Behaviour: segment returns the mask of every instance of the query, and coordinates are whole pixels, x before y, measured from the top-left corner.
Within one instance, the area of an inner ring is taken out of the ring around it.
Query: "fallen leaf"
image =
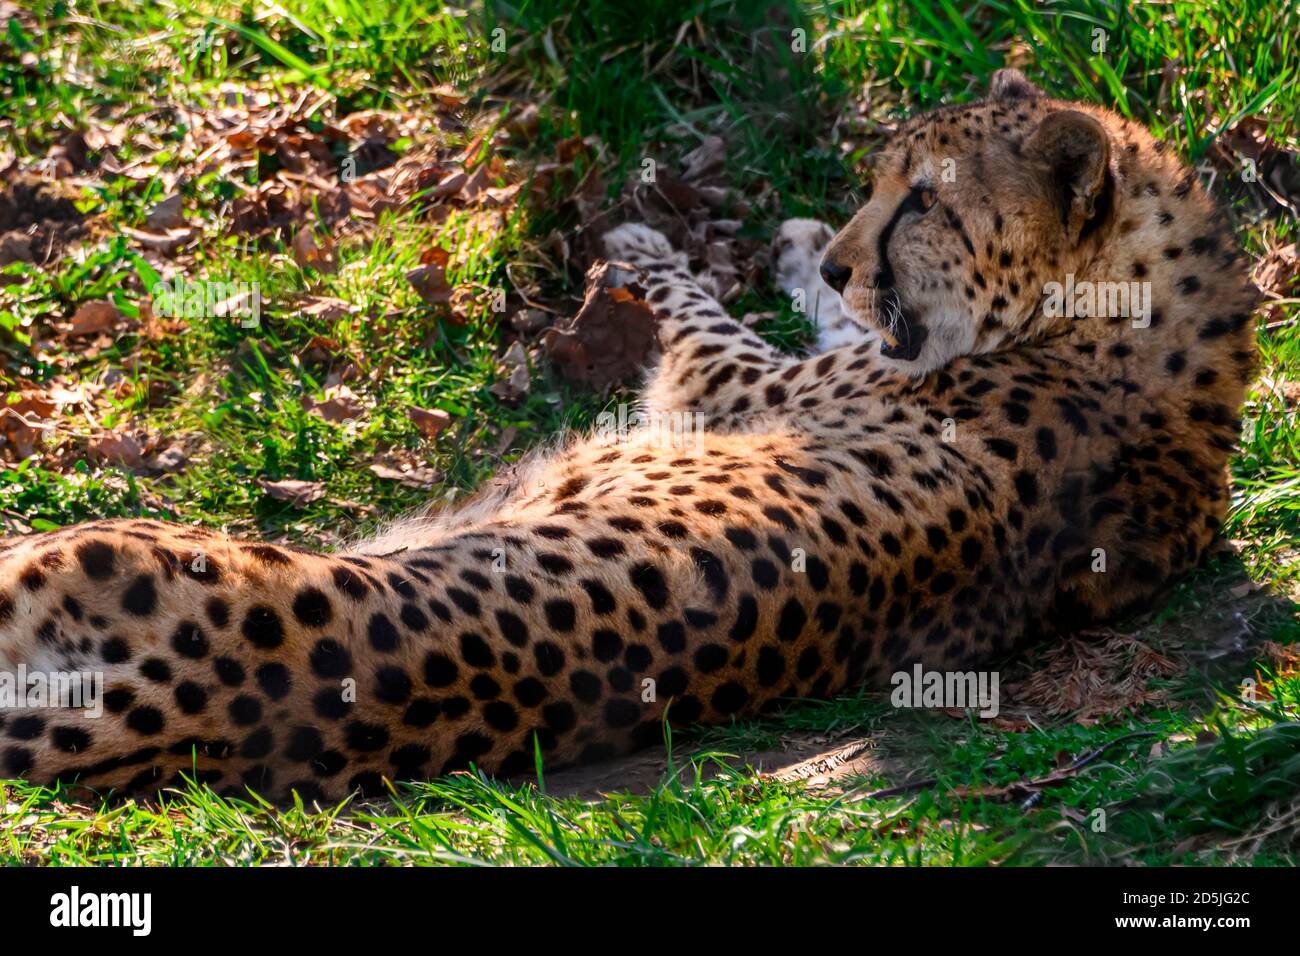
[[[315,229],[309,225],[299,228],[294,237],[291,246],[294,260],[300,268],[332,273],[338,268],[333,241],[326,235],[323,242],[318,239]]]
[[[406,278],[423,301],[432,304],[445,304],[451,300],[452,291],[446,280],[446,268],[451,255],[439,246],[433,246],[422,257],[422,264],[406,274]]]
[[[576,316],[553,326],[542,337],[543,346],[561,374],[569,380],[583,383],[602,391],[639,376],[657,346],[657,320],[641,289],[610,285],[612,268],[609,263],[597,261],[587,273],[585,301]]]
[[[1261,586],[1256,582],[1252,580],[1247,580],[1229,589],[1230,596],[1234,598],[1241,598],[1260,589]]]
[[[143,461],[143,445],[133,434],[126,432],[111,432],[93,440],[90,446],[90,450],[93,456],[102,461],[131,469],[141,468]]]
[[[177,473],[183,471],[188,464],[188,457],[180,446],[173,445],[165,449],[150,460],[149,465],[152,470],[165,474]]]
[[[501,400],[510,404],[517,403],[530,392],[531,378],[528,367],[528,358],[522,344],[517,341],[512,344],[503,357],[497,373],[505,376],[493,384],[490,390]]]
[[[145,225],[148,230],[155,233],[162,233],[181,228],[186,225],[182,210],[182,200],[180,194],[172,194],[154,205],[145,216]]]
[[[427,438],[434,438],[452,423],[451,416],[446,411],[439,409],[425,409],[413,406],[408,409],[409,417],[416,425],[422,434]]]
[[[160,232],[155,232],[125,227],[123,232],[141,246],[161,253],[170,257],[190,242],[195,236],[194,230],[187,228],[181,228]]]
[[[322,482],[288,479],[274,482],[259,478],[258,485],[273,499],[290,503],[296,507],[302,507],[325,496],[325,488]]]
[[[85,336],[111,331],[121,318],[121,313],[113,303],[101,300],[82,303],[70,321],[69,334],[75,336]]]
[[[550,315],[541,309],[533,308],[527,308],[519,310],[513,314],[510,320],[511,327],[523,334],[530,334],[538,332],[545,328],[551,321]]]
[[[319,415],[328,422],[340,422],[359,418],[365,409],[364,403],[354,392],[345,385],[341,384],[324,389],[325,398],[318,401],[305,396],[302,400],[304,408]]]
[[[57,404],[46,394],[38,390],[32,389],[20,392],[16,400],[0,402],[0,451],[12,451],[7,457],[20,461],[35,454],[43,436],[49,429],[49,424],[43,420],[55,413]]]
[[[425,490],[435,487],[440,479],[439,473],[428,467],[406,466],[404,470],[377,463],[369,466],[369,470],[378,477],[388,480],[393,480],[407,487]]]

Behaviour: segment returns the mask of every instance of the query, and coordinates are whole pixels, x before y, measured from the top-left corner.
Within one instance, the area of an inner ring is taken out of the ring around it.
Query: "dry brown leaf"
[[[396,481],[405,486],[423,490],[427,490],[435,487],[441,477],[438,472],[426,467],[406,465],[399,469],[384,464],[377,463],[369,465],[369,470],[379,478]]]
[[[93,440],[90,446],[91,453],[99,460],[133,470],[142,467],[144,447],[136,436],[128,432],[118,431],[105,434]]]
[[[421,256],[421,265],[407,273],[406,277],[422,300],[431,304],[445,304],[451,300],[452,291],[446,280],[446,267],[450,259],[450,253],[438,246],[433,246]]]
[[[365,410],[365,404],[347,385],[340,384],[325,389],[325,398],[320,401],[305,397],[301,400],[304,408],[319,415],[327,421],[336,423],[359,418]]]
[[[294,260],[300,268],[332,273],[338,268],[333,240],[327,235],[319,239],[313,226],[307,225],[298,229],[292,241],[291,247]]]
[[[180,194],[172,194],[154,205],[146,215],[144,226],[152,233],[164,233],[184,227],[186,223],[182,209],[182,200]]]
[[[408,409],[408,414],[411,420],[426,438],[434,438],[451,424],[452,419],[449,413],[441,409],[425,409],[413,406]]]
[[[56,412],[57,402],[48,394],[36,389],[28,389],[20,392],[16,400],[0,402],[0,450],[8,451],[14,460],[22,460],[35,454],[42,436],[48,429],[48,424],[44,420]]]
[[[322,482],[288,479],[274,482],[259,478],[258,484],[270,498],[289,503],[296,507],[302,507],[325,496],[325,488]]]
[[[183,449],[178,445],[172,445],[150,459],[149,465],[152,470],[164,474],[171,474],[181,472],[187,467],[189,459]]]
[[[68,331],[72,336],[87,336],[111,331],[121,318],[121,313],[113,303],[103,300],[97,300],[82,304],[71,318]]]
[[[564,377],[603,391],[638,376],[657,347],[657,321],[640,288],[611,285],[613,271],[609,263],[597,261],[587,273],[585,301],[574,319],[559,322],[543,335],[542,342],[549,356]]]
[[[516,404],[530,392],[531,378],[528,367],[528,358],[521,342],[517,341],[512,344],[503,357],[498,370],[499,380],[492,385],[491,392],[507,404]]]

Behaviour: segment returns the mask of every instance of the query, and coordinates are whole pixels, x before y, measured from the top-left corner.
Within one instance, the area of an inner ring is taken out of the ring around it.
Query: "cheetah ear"
[[[1076,243],[1099,225],[1108,206],[1111,181],[1109,174],[1109,138],[1101,123],[1083,112],[1064,110],[1047,115],[1026,143],[1023,151],[1040,165],[1039,176],[1052,203],[1059,209],[1062,225],[1070,242]]]
[[[1012,68],[1003,68],[996,71],[992,77],[990,89],[990,98],[1001,100],[1027,98],[1036,98],[1044,96],[1044,92],[1028,80],[1019,70]]]

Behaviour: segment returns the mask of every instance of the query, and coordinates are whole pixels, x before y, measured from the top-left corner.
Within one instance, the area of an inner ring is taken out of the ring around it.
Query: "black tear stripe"
[[[874,284],[877,290],[884,290],[894,287],[895,277],[888,255],[888,244],[900,219],[909,212],[923,213],[925,209],[922,203],[922,194],[924,190],[920,188],[913,188],[897,208],[880,234],[878,241],[878,258],[880,265],[877,271]]]

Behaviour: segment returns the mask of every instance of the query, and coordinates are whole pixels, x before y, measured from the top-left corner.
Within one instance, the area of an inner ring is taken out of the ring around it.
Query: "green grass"
[[[224,231],[236,184],[214,171],[180,186],[187,216],[200,232],[198,273],[260,282],[267,301],[258,330],[197,318],[175,335],[121,334],[94,352],[51,333],[85,301],[112,298],[129,318],[139,306],[153,269],[125,237],[193,159],[182,108],[214,107],[233,88],[235,114],[264,92],[273,105],[320,95],[339,116],[367,108],[447,116],[436,89],[452,84],[470,95],[450,121],[398,150],[465,147],[479,129],[538,104],[537,135],[499,147],[507,178],[522,178],[573,137],[599,136],[611,201],[648,157],[669,164],[712,132],[728,141],[727,179],[748,203],[742,235],[765,239],[783,217],[808,214],[841,224],[855,209],[882,126],[920,110],[981,95],[994,69],[1012,61],[1054,95],[1103,103],[1145,123],[1193,163],[1211,160],[1216,137],[1244,116],[1261,118],[1280,149],[1300,146],[1300,19],[1293,4],[1260,0],[1126,5],[1087,0],[908,3],[676,0],[487,3],[461,13],[407,0],[293,0],[280,4],[114,2],[66,4],[40,0],[0,38],[0,143],[29,167],[65,138],[66,122],[131,123],[118,161],[154,164],[152,177],[98,177],[73,191],[93,230],[45,266],[17,263],[0,271],[0,392],[84,382],[105,384],[90,415],[65,408],[52,449],[0,472],[0,520],[36,531],[102,515],[153,515],[331,547],[430,497],[457,497],[564,428],[584,428],[609,400],[568,387],[545,362],[533,363],[530,394],[515,406],[497,397],[503,319],[480,301],[456,324],[417,296],[404,276],[433,245],[457,254],[451,284],[505,289],[523,273],[547,302],[571,310],[581,292],[581,268],[558,258],[546,237],[580,228],[560,183],[520,204],[486,235],[466,213],[435,225],[412,210],[382,213],[368,232],[341,237],[336,274],[299,269],[281,240],[257,242]],[[1,861],[50,864],[774,864],[1297,863],[1296,791],[1300,791],[1300,676],[1293,665],[1274,674],[1258,646],[1299,639],[1300,533],[1300,318],[1294,285],[1259,330],[1260,381],[1250,394],[1227,534],[1240,549],[1178,585],[1168,605],[1120,628],[1187,665],[1163,682],[1164,700],[1130,715],[1084,724],[1063,716],[1011,731],[969,719],[894,710],[881,695],[796,703],[779,718],[678,735],[673,773],[650,792],[579,800],[469,775],[395,787],[392,800],[315,812],[223,798],[195,785],[153,804],[70,804],[67,796],[11,782],[0,810]],[[763,778],[727,755],[753,753],[796,733],[873,737],[885,759],[880,772],[825,790]],[[181,474],[153,475],[96,463],[84,450],[96,433],[124,426],[184,447],[192,461]],[[1297,240],[1296,223],[1223,174],[1215,187],[1254,258]],[[303,399],[321,396],[330,368],[307,350],[323,336],[357,375],[347,382],[368,408],[358,423],[332,423],[304,410]],[[732,309],[777,313],[762,330],[780,346],[797,346],[806,329],[771,287],[748,290]],[[1027,805],[995,791],[1139,731]],[[430,491],[373,476],[365,464],[385,456],[432,465],[442,478]],[[326,494],[302,509],[269,497],[257,479],[320,481]],[[433,440],[421,436],[408,408],[444,409],[454,423]],[[351,314],[329,320],[301,312],[304,296],[351,302]],[[907,772],[937,783],[897,797],[870,798]],[[1239,691],[1248,676],[1265,688],[1253,703]],[[260,168],[233,174],[255,183]]]

